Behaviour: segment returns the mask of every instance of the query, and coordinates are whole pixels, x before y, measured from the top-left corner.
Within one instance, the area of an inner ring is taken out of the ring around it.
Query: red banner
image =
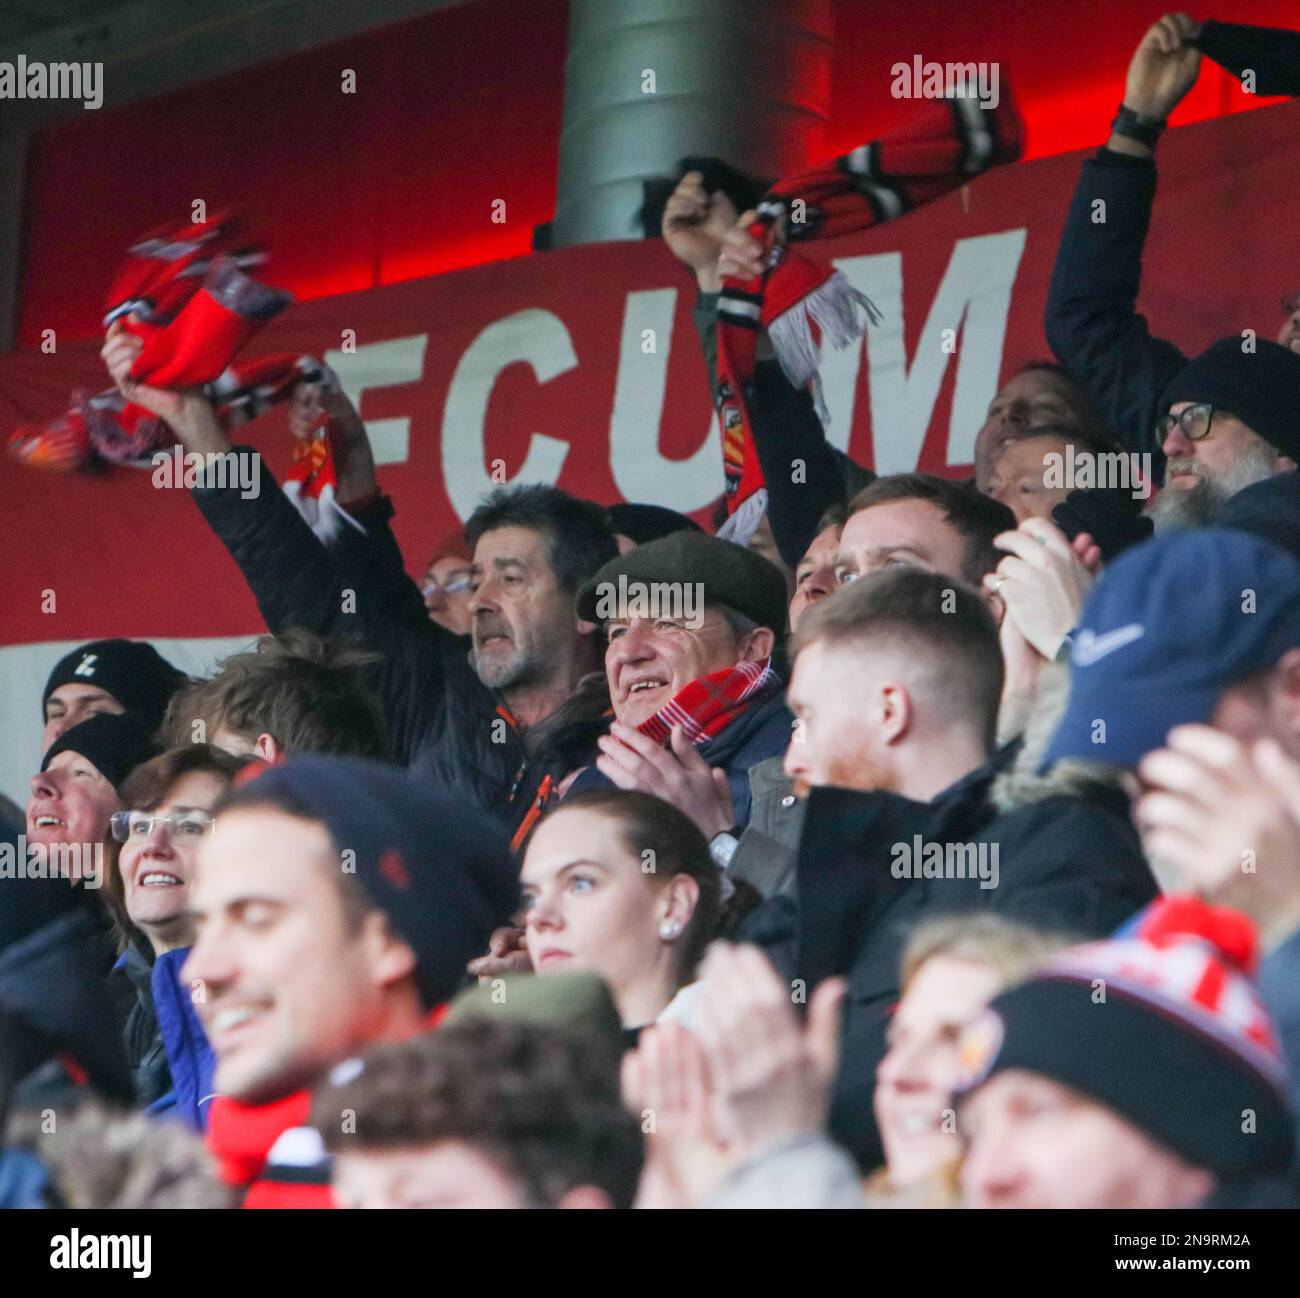
[[[337,369],[373,434],[403,549],[416,572],[436,537],[457,525],[493,481],[547,480],[594,499],[652,501],[699,513],[721,492],[721,463],[691,311],[695,285],[659,243],[637,242],[553,252],[291,307],[249,349],[323,353]],[[1000,380],[1029,358],[1045,355],[1040,319],[1059,232],[1082,155],[1073,154],[1003,169],[916,213],[874,231],[812,246],[812,254],[836,260],[885,315],[864,344],[830,359],[825,376],[833,440],[879,470],[961,471],[969,464],[975,433]],[[0,469],[5,574],[0,645],[113,636],[207,638],[250,633],[260,625],[255,608],[235,568],[182,491],[156,489],[148,472],[119,468],[101,477],[50,477],[6,461]],[[1142,305],[1155,329],[1193,350],[1248,326],[1273,336],[1281,297],[1300,286],[1294,248],[1294,177],[1300,174],[1300,109],[1287,105],[1175,130],[1160,147],[1161,182],[1146,263]],[[50,341],[51,349],[0,357],[0,428],[60,410],[73,386],[104,386],[95,345]],[[288,440],[282,410],[247,434],[278,470],[287,462]]]

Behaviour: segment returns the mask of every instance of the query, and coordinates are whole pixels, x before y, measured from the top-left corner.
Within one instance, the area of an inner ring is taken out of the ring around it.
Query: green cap
[[[681,531],[638,547],[604,564],[578,593],[576,613],[581,620],[604,624],[626,600],[667,601],[688,613],[699,606],[725,605],[781,636],[786,626],[788,598],[784,576],[772,563],[746,547],[698,532]]]
[[[458,994],[451,1003],[446,1020],[450,1024],[471,1017],[506,1017],[586,1032],[603,1039],[616,1051],[622,1050],[622,1024],[608,986],[598,974],[584,971],[540,975],[525,973],[506,974],[482,981]]]

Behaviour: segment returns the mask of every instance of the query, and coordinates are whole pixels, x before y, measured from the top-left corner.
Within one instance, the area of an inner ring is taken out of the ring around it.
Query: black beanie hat
[[[1300,355],[1276,343],[1264,340],[1257,341],[1253,352],[1244,352],[1242,338],[1221,339],[1179,371],[1167,386],[1159,404],[1163,414],[1174,404],[1182,401],[1209,402],[1238,418],[1283,454],[1300,460]]]
[[[375,906],[384,912],[396,934],[412,948],[428,989],[439,1002],[449,1000],[466,981],[467,961],[486,952],[491,931],[510,922],[519,902],[518,874],[504,830],[484,813],[451,796],[432,790],[400,768],[362,758],[308,755],[241,773],[233,806],[267,804],[318,819],[329,832],[337,851],[353,853],[345,861]]]
[[[704,531],[695,521],[677,511],[661,506],[628,502],[607,507],[613,533],[627,536],[639,546],[679,531]]]
[[[165,660],[150,643],[123,639],[105,639],[81,645],[60,659],[49,676],[42,697],[42,711],[51,693],[62,685],[73,683],[94,685],[110,693],[150,734],[158,728],[173,693],[188,681],[187,676]]]
[[[89,760],[114,787],[118,788],[135,768],[157,754],[158,750],[151,740],[147,731],[129,714],[97,714],[71,728],[51,744],[42,761],[41,770],[46,770],[55,756],[64,751],[72,751]]]
[[[995,1073],[1016,1068],[1051,1078],[1111,1109],[1190,1164],[1225,1176],[1284,1169],[1294,1156],[1296,1130],[1287,1095],[1286,1071],[1268,1016],[1249,977],[1254,967],[1254,931],[1248,918],[1189,897],[1165,897],[1145,912],[1132,937],[1089,943],[1057,954],[1018,985],[1000,994],[962,1034],[959,1094],[975,1089]]]

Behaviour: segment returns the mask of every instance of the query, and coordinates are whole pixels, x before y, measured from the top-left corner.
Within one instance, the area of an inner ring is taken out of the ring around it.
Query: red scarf
[[[780,689],[780,680],[770,667],[770,658],[759,661],[743,660],[733,667],[712,673],[689,683],[665,706],[637,727],[638,731],[660,744],[668,743],[674,726],[681,725],[687,738],[695,745],[700,745],[717,736],[754,703]]]
[[[203,222],[164,226],[145,234],[131,248],[106,297],[105,326],[120,319],[144,344],[130,377],[151,386],[169,388],[204,387],[220,423],[229,430],[251,421],[290,397],[300,382],[338,390],[337,378],[323,362],[307,355],[279,354],[236,362],[235,356],[256,331],[290,302],[289,295],[258,282],[246,272],[267,260],[261,249],[237,244],[238,223],[224,213]],[[176,444],[164,422],[110,389],[93,396],[75,390],[69,410],[46,424],[21,426],[9,439],[9,454],[29,466],[59,471],[98,470],[113,464],[148,464],[153,454]],[[322,418],[295,450],[293,465],[284,482],[284,490],[320,538],[329,540],[344,522],[356,525],[336,504],[337,475],[329,420]]]
[[[207,1144],[218,1165],[218,1174],[225,1184],[246,1190],[243,1209],[336,1208],[329,1183],[328,1164],[324,1159],[305,1165],[271,1161],[272,1151],[285,1133],[308,1127],[311,1107],[311,1093],[304,1089],[263,1105],[244,1105],[225,1096],[215,1096],[209,1106]],[[446,1016],[448,1004],[436,1006],[426,1017],[421,1031],[434,1031]]]
[[[242,1208],[335,1208],[325,1172],[312,1179],[278,1180],[268,1168],[268,1159],[274,1145],[286,1131],[307,1125],[311,1103],[310,1091],[302,1090],[265,1105],[243,1105],[224,1096],[216,1096],[209,1105],[208,1145],[217,1163],[221,1180],[229,1186],[246,1189]]]
[[[759,332],[766,329],[786,376],[796,388],[811,383],[821,420],[829,422],[817,378],[824,341],[840,349],[862,336],[866,318],[876,325],[882,321],[874,306],[831,266],[815,264],[789,251],[785,242],[837,236],[875,226],[953,189],[990,167],[1020,157],[1022,124],[1004,89],[999,108],[986,111],[972,98],[927,104],[906,128],[834,160],[830,165],[779,181],[760,202],[750,233],[769,251],[764,272],[752,280],[724,279],[717,307],[718,409],[722,436],[728,519],[718,535],[745,543],[766,510],[766,493],[745,395],[753,376]],[[784,231],[778,239],[778,221],[786,217]]]

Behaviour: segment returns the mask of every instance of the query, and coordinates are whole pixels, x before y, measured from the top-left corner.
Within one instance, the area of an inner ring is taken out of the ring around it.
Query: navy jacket
[[[699,747],[699,754],[711,766],[727,770],[738,827],[748,824],[751,808],[751,792],[748,777],[749,768],[768,758],[784,754],[792,734],[793,716],[785,706],[783,694],[777,693],[747,709],[719,735]],[[575,793],[585,789],[613,787],[610,781],[594,766],[588,767],[573,783],[568,792]]]
[[[1045,310],[1044,331],[1053,354],[1078,382],[1129,451],[1151,453],[1158,476],[1163,475],[1163,460],[1153,426],[1161,412],[1161,395],[1188,359],[1173,343],[1152,336],[1144,317],[1135,310],[1141,282],[1141,258],[1149,226],[1157,179],[1155,162],[1103,150],[1085,162],[1064,226]],[[1104,202],[1105,221],[1093,220],[1096,202]]]

